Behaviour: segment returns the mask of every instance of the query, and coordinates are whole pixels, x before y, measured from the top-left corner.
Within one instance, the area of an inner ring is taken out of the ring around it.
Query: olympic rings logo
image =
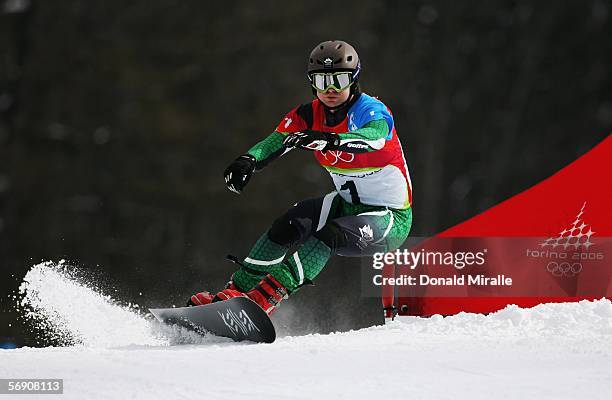
[[[328,156],[329,155],[334,159],[330,162],[332,166],[336,164],[340,161],[341,161],[349,163],[353,161],[355,157],[356,156],[352,153],[345,153],[342,151],[336,151],[330,150],[325,152],[321,152],[325,159],[329,161]],[[346,154],[346,158],[344,157]]]
[[[576,275],[582,271],[582,264],[578,262],[570,264],[569,262],[564,262],[558,263],[554,261],[550,261],[546,267],[547,271],[551,273],[554,277],[561,277],[563,276],[568,277],[572,277]]]

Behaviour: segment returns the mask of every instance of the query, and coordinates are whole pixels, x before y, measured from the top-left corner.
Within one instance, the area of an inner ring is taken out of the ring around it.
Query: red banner
[[[426,275],[432,278],[450,278],[464,276],[467,283],[469,276],[481,275],[482,282],[498,277],[495,285],[432,285],[423,277],[425,285],[400,285],[395,287],[400,314],[410,315],[455,314],[459,312],[492,312],[511,304],[527,307],[546,302],[573,301],[606,297],[612,297],[612,211],[612,136],[609,136],[592,150],[544,181],[466,221],[447,230],[411,249],[411,253],[428,252],[474,252],[486,249],[486,264],[468,266],[464,268],[445,268],[441,265],[425,265],[419,270],[396,265],[395,275]],[[392,291],[386,287],[383,302],[388,305]],[[512,285],[503,285],[503,278],[511,278]]]

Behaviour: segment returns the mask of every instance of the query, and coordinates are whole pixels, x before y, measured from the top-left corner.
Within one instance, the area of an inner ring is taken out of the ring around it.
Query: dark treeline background
[[[414,183],[414,235],[430,235],[459,222],[540,181],[588,150],[612,130],[612,7],[610,1],[462,1],[280,2],[232,1],[218,2],[154,0],[138,1],[0,0],[0,285],[1,291],[0,337],[31,345],[31,337],[16,319],[8,294],[15,290],[28,268],[39,261],[67,258],[121,291],[120,300],[138,302],[144,306],[181,305],[194,290],[220,288],[233,269],[223,258],[228,252],[242,256],[276,216],[300,199],[321,195],[332,189],[331,181],[308,153],[293,153],[255,176],[241,197],[226,190],[221,174],[229,162],[272,131],[287,110],[312,98],[305,74],[307,55],[319,41],[337,38],[353,43],[362,58],[362,86],[367,93],[379,96],[393,111]],[[382,321],[378,300],[360,297],[358,260],[334,258],[313,288],[302,289],[276,317],[288,332],[358,328]],[[579,190],[579,182],[568,182],[568,190]]]

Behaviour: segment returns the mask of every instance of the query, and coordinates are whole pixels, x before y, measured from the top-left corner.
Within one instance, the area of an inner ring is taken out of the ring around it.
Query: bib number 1
[[[344,184],[340,186],[340,190],[348,190],[350,194],[351,198],[351,202],[354,204],[361,204],[361,203],[357,190],[356,186],[354,181],[349,180],[344,183]]]

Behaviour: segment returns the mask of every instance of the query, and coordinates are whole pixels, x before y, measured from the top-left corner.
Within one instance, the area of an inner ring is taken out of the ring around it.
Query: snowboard
[[[225,301],[221,301],[199,306],[175,308],[153,309],[149,310],[158,321],[168,324],[176,324],[200,333],[209,332],[215,335],[230,338],[236,341],[250,341],[264,343],[273,343],[276,337],[275,329],[268,315],[253,301],[245,297],[237,297]]]

